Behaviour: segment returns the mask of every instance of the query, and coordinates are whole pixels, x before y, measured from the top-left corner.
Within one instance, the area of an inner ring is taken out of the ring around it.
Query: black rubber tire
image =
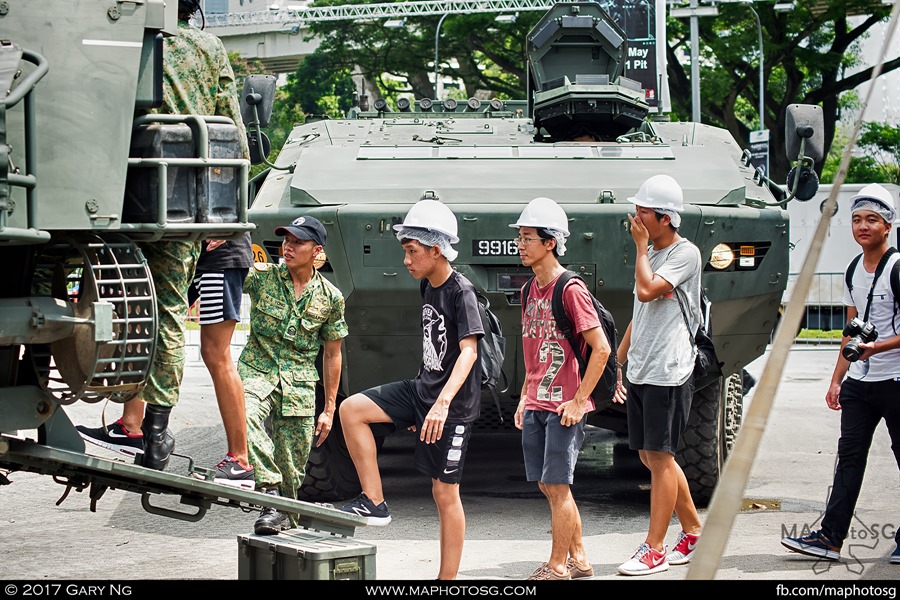
[[[699,507],[707,506],[719,481],[728,454],[733,447],[741,423],[743,402],[741,374],[737,373],[717,380],[694,393],[688,424],[682,437],[676,460],[685,473],[695,505]]]
[[[346,445],[339,417],[339,411],[336,407],[332,430],[321,447],[312,446],[308,460],[305,478],[297,492],[299,500],[314,502],[332,502],[354,498],[362,491],[355,468]],[[324,392],[321,384],[316,387],[317,419],[324,406]],[[376,447],[379,451],[384,443],[384,432],[380,429],[374,431]],[[338,407],[344,398],[339,392],[337,401]]]

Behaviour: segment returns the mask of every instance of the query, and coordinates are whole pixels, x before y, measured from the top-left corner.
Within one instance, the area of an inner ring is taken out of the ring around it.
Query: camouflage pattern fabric
[[[339,290],[316,271],[299,298],[294,298],[293,282],[284,264],[261,271],[252,271],[245,280],[244,289],[251,301],[249,338],[241,354],[238,367],[247,400],[247,418],[250,459],[255,468],[257,488],[293,485],[295,479],[298,487],[304,476],[305,458],[302,462],[295,456],[291,462],[282,462],[278,457],[285,455],[275,447],[275,454],[261,457],[273,448],[263,427],[261,413],[270,414],[288,431],[272,433],[277,441],[286,437],[299,440],[299,429],[306,426],[309,439],[313,436],[315,411],[315,387],[319,377],[315,363],[322,342],[342,339],[349,333],[344,317],[344,299]],[[281,490],[288,497],[295,497],[296,488]],[[251,407],[251,397],[259,399],[258,406]],[[308,456],[309,444],[305,444],[303,451]]]
[[[164,41],[164,76],[163,105],[157,112],[165,114],[184,114],[217,115],[231,118],[238,128],[244,157],[250,157],[244,125],[241,118],[237,87],[234,74],[224,45],[218,37],[195,27],[184,21],[178,21],[178,35],[167,37]]]
[[[174,408],[178,401],[184,368],[185,320],[188,316],[187,291],[193,278],[201,247],[201,242],[157,241],[157,242],[139,244],[154,280],[157,298],[158,330],[156,351],[141,398],[147,403]]]
[[[280,495],[287,498],[294,498],[305,476],[305,469],[311,448],[315,427],[315,417],[282,417],[280,408],[283,401],[281,390],[277,388],[263,399],[251,392],[245,392],[248,438],[248,461],[254,466],[257,489],[264,487],[277,487]],[[265,422],[271,416],[271,437],[266,433]],[[293,527],[298,525],[292,521]]]

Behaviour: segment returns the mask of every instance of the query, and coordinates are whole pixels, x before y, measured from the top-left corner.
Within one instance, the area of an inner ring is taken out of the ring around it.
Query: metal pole
[[[765,95],[764,86],[764,52],[761,22],[757,12],[748,2],[747,6],[753,14],[755,18],[758,31],[759,57],[759,131],[765,130],[764,119],[764,99]]]
[[[436,30],[435,39],[434,75],[434,90],[435,101],[439,100],[439,42],[440,30],[443,22],[449,13],[445,13],[441,17],[438,22]]]
[[[698,25],[699,23],[697,14],[691,14],[690,19],[691,57],[691,76],[692,98],[692,121],[696,123],[701,123],[700,110],[700,87],[699,64],[699,36]],[[690,8],[695,9],[698,7],[698,0],[691,0],[690,4]]]

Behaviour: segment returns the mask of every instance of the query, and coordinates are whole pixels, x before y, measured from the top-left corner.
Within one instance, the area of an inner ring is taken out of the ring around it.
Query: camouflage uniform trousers
[[[245,391],[245,398],[247,422],[249,461],[254,467],[257,489],[277,487],[280,495],[287,498],[296,499],[298,490],[305,477],[305,469],[309,457],[315,426],[315,416],[283,416],[282,411],[283,394],[279,385],[266,397],[262,398],[249,391]],[[267,433],[265,422],[271,415],[271,436]],[[293,526],[298,526],[291,514]]]
[[[140,248],[146,259],[153,278],[157,297],[158,329],[156,353],[149,372],[146,386],[140,397],[149,404],[172,407],[178,403],[185,362],[185,320],[188,315],[187,293],[193,278],[201,247],[201,242],[159,241],[150,243],[141,243]]]

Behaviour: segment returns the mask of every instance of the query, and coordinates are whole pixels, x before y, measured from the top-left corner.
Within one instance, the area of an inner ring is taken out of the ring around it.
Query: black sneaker
[[[391,518],[387,504],[384,501],[376,506],[363,491],[356,499],[341,508],[341,511],[364,517],[367,519],[367,524],[373,526],[386,526],[391,522]]]
[[[226,454],[226,456],[221,462],[217,464],[214,470],[215,474],[215,483],[217,483],[251,491],[255,491],[255,470],[252,466],[248,469],[243,469],[238,461],[230,454]]]
[[[266,507],[262,509],[260,516],[255,520],[254,531],[256,535],[273,535],[277,534],[282,530],[290,529],[290,523],[288,515],[270,507]],[[275,496],[279,495],[277,490],[271,489],[263,492]]]
[[[132,458],[143,454],[142,433],[133,434],[124,428],[121,418],[112,424],[105,427],[90,428],[80,425],[75,427],[83,439],[94,444]]]
[[[835,561],[840,559],[840,554],[841,546],[835,544],[821,531],[813,531],[809,535],[801,537],[793,538],[787,537],[782,539],[782,545],[791,550],[805,555],[817,557]]]
[[[900,564],[900,542],[898,544],[893,552],[890,557],[890,564]]]

